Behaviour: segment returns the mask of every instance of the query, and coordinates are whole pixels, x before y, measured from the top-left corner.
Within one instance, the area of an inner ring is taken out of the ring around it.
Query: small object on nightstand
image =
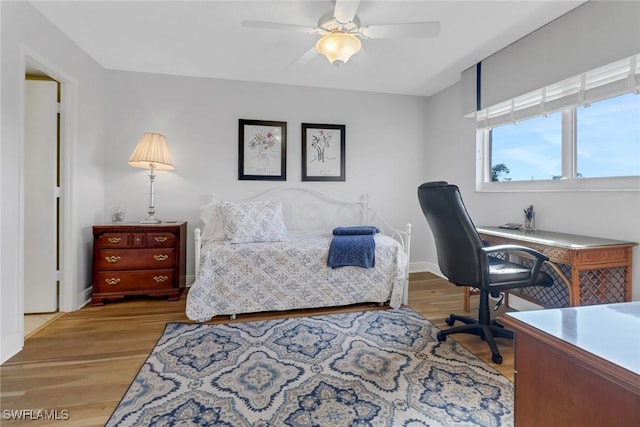
[[[91,305],[104,305],[105,301],[122,299],[126,296],[139,295],[166,297],[170,300],[179,300],[186,283],[186,222],[169,224],[145,225],[116,224],[93,226],[94,241],[93,250],[93,287]]]
[[[113,223],[119,222],[123,222],[125,219],[125,210],[124,206],[122,206],[118,205],[113,207],[111,218]]]

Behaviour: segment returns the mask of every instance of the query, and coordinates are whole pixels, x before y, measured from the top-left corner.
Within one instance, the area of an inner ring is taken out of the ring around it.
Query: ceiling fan
[[[323,36],[316,42],[316,49],[331,62],[346,63],[351,57],[361,49],[361,39],[406,38],[423,38],[436,37],[440,30],[440,22],[432,22],[396,23],[371,25],[362,25],[356,13],[360,4],[360,0],[335,0],[334,10],[328,12],[321,16],[315,27],[294,24],[249,20],[243,20],[242,26],[252,28],[296,31]]]

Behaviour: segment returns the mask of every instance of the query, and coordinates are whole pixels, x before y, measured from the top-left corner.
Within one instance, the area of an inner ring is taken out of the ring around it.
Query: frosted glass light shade
[[[145,133],[139,141],[128,161],[129,165],[140,168],[162,170],[170,170],[174,169],[173,161],[165,136],[157,133]]]
[[[341,61],[345,63],[349,60],[351,56],[360,51],[361,47],[361,41],[355,36],[349,33],[335,32],[334,32],[323,35],[318,41],[315,48],[328,59],[332,63],[337,60]]]

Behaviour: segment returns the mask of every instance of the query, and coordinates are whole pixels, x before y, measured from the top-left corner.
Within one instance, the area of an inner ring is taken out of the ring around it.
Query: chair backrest
[[[418,189],[418,197],[421,207],[435,239],[439,268],[451,283],[458,285],[479,286],[481,282],[480,249],[482,242],[470,217],[467,212],[461,197],[458,187],[443,181],[423,183]]]

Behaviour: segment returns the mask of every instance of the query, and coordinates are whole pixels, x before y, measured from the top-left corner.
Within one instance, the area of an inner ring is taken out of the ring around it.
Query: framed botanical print
[[[286,144],[287,126],[286,122],[239,119],[239,155],[238,180],[267,180],[286,181]]]
[[[302,181],[345,181],[345,125],[302,123]]]

